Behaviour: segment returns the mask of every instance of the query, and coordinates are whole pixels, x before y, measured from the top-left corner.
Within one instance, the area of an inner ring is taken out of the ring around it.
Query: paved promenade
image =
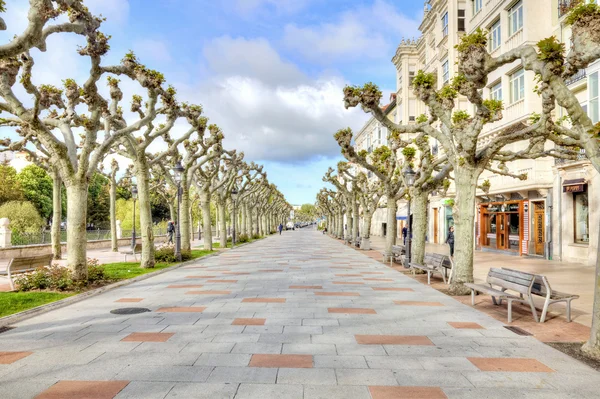
[[[84,301],[17,324],[15,329],[0,334],[0,381],[0,398],[211,398],[367,399],[416,398],[598,398],[599,373],[530,337],[519,336],[505,329],[502,323],[314,231],[302,230],[270,237],[266,239]],[[151,311],[134,315],[110,314],[111,309],[140,306]]]

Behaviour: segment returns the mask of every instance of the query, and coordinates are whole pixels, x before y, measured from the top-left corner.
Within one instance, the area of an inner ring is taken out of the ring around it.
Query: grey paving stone
[[[360,345],[355,343],[353,344],[336,344],[337,355],[354,355],[365,356],[369,355],[382,356],[388,355],[382,345]]]
[[[277,376],[277,368],[241,367],[216,367],[208,378],[207,382],[212,383],[254,383],[275,384]]]
[[[171,390],[175,386],[175,382],[161,382],[139,381],[131,381],[124,389],[115,396],[115,399],[163,399]]]
[[[386,386],[396,386],[398,383],[392,371],[388,370],[355,369],[336,369],[337,380],[339,385],[354,385],[379,386],[377,385]]]
[[[258,342],[261,334],[245,334],[241,333],[239,334],[227,334],[219,335],[215,336],[212,342],[233,343],[247,342],[254,343]]]
[[[444,372],[425,370],[395,370],[394,374],[399,385],[404,386],[428,386],[451,387],[456,387],[473,388],[473,384],[470,383],[468,379],[459,372],[453,371],[442,371]]]
[[[322,334],[323,330],[321,326],[285,326],[283,332],[286,333],[295,333],[316,334]]]
[[[476,387],[485,387],[514,388],[522,388],[535,387],[539,389],[542,388],[555,388],[552,383],[552,382],[555,377],[554,373],[534,373],[512,372],[463,372],[462,374]]]
[[[393,370],[391,369],[406,370],[423,370],[423,365],[420,363],[418,358],[411,357],[397,356],[365,356],[365,358],[369,368],[376,369],[386,369]]]
[[[335,373],[333,369],[321,369],[299,368],[280,368],[277,377],[277,384],[301,384],[324,385],[336,385],[337,382]]]
[[[171,399],[175,398],[182,399],[188,399],[192,398],[197,399],[233,399],[238,389],[239,384],[225,384],[203,383],[177,383],[164,399]]]
[[[55,384],[59,380],[55,379],[42,379],[26,380],[8,381],[3,379],[0,384],[2,391],[1,395],[3,399],[30,399],[35,397],[40,393]]]
[[[194,364],[194,366],[247,366],[250,361],[251,355],[247,354],[225,354],[207,353],[203,353],[197,360]]]
[[[280,399],[284,398],[289,399],[303,399],[303,385],[290,385],[278,384],[274,385],[264,384],[241,384],[234,399]]]
[[[232,343],[224,343],[208,342],[206,343],[190,343],[185,346],[181,351],[183,353],[230,353],[236,344]]]
[[[232,353],[257,354],[282,354],[282,344],[256,343],[236,343],[231,352]]]
[[[368,368],[367,363],[363,356],[344,356],[332,355],[334,356],[326,355],[315,355],[314,358],[314,367],[319,368],[351,369],[354,368]]]
[[[320,319],[317,318],[313,319],[303,319],[302,321],[302,325],[305,326],[338,326],[339,324],[338,320],[334,319]]]
[[[304,399],[371,399],[371,396],[367,387],[363,386],[322,386],[304,385]]]
[[[286,344],[292,343],[303,344],[307,344],[311,343],[311,334],[289,333],[283,333],[281,334],[261,334],[258,342],[263,343],[279,343]]]
[[[336,355],[336,350],[335,345],[331,344],[283,344],[283,348],[282,353],[287,354],[299,354],[322,355]]]

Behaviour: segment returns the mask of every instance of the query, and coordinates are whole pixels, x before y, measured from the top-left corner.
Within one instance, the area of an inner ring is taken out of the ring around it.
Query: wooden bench
[[[402,245],[393,245],[392,248],[392,260],[399,259],[400,259],[402,264],[404,258],[406,254],[406,249],[405,245],[400,244]]]
[[[414,269],[419,269],[427,272],[427,280],[429,285],[430,283],[431,275],[434,273],[440,274],[442,278],[444,283],[446,283],[446,269],[451,267],[451,261],[447,255],[445,255],[434,253],[425,253],[423,264],[412,262],[408,265]]]
[[[512,322],[512,303],[517,302],[529,304],[535,321],[538,322],[538,318],[535,306],[532,297],[532,287],[535,281],[536,275],[519,271],[496,268],[491,268],[488,273],[486,281],[488,286],[480,284],[467,283],[464,285],[471,289],[472,305],[475,306],[475,293],[480,292],[491,296],[494,305],[501,305],[502,300],[506,300],[508,304],[508,323]],[[519,294],[519,296],[506,292],[508,289]]]
[[[129,255],[133,255],[135,260],[137,261],[137,257],[136,256],[137,254],[141,254],[142,249],[142,245],[141,243],[137,243],[134,248],[127,251],[120,252],[120,253],[125,255],[125,262],[127,262],[127,256]]]
[[[566,317],[568,322],[571,322],[571,301],[580,297],[578,295],[563,293],[552,289],[546,276],[542,275],[535,275],[535,279],[532,287],[531,294],[546,298],[542,310],[540,322],[544,322],[550,305],[555,303],[562,302],[566,302]],[[514,271],[516,270],[504,268],[504,270]]]
[[[50,266],[53,258],[53,254],[46,254],[37,256],[25,257],[13,258],[8,265],[7,270],[7,276],[9,280],[10,284],[11,290],[15,289],[12,277],[13,274],[24,273],[33,271],[40,267]]]

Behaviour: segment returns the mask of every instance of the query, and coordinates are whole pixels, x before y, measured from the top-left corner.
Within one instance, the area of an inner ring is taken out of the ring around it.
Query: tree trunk
[[[396,229],[396,215],[397,205],[395,197],[391,194],[387,194],[387,214],[386,237],[386,244],[384,254],[384,261],[390,261],[392,256],[392,248],[395,243]]]
[[[88,185],[86,181],[78,181],[74,179],[66,186],[67,196],[67,263],[69,268],[73,273],[74,280],[79,281],[87,281],[87,257],[86,259],[87,242],[86,225],[87,209]]]
[[[344,236],[344,219],[343,215],[344,215],[342,211],[340,211],[338,215],[338,228],[337,237],[338,239],[342,239]]]
[[[413,215],[412,219],[411,234],[412,232],[411,247],[411,262],[419,263],[422,264],[425,252],[427,227],[427,213],[428,195],[429,194],[413,190],[414,195],[411,199],[411,210]]]
[[[141,264],[141,268],[154,268],[155,264],[154,252],[155,254],[153,226],[151,210],[150,191],[148,167],[145,161],[145,155],[142,160],[138,160],[135,166],[138,191],[138,198],[140,221],[140,228],[142,241]]]
[[[359,207],[355,197],[352,202],[352,239],[354,243],[358,238],[359,232]]]
[[[175,221],[176,217],[175,212],[175,208],[174,203],[170,202],[169,203],[169,207],[170,219],[171,221]]]
[[[364,215],[364,225],[363,230],[362,237],[368,239],[370,238],[370,232],[372,224],[372,220],[373,212],[365,212]]]
[[[476,213],[475,206],[476,191],[477,183],[480,172],[474,168],[463,165],[455,177],[456,191],[456,195],[453,210],[453,214],[455,225],[455,247],[454,266],[452,283],[450,287],[450,293],[453,295],[466,295],[470,293],[470,289],[464,286],[464,283],[473,283],[473,277],[474,235],[474,221]]]
[[[583,351],[592,356],[600,360],[600,256],[597,256],[596,263],[596,271],[594,290],[594,300],[592,316],[592,324],[589,339],[583,347]],[[600,248],[600,233],[598,236],[598,248]]]
[[[239,234],[246,234],[246,212],[247,210],[245,204],[241,204],[241,210],[240,208],[241,217],[241,221],[239,229]]]
[[[181,211],[180,215],[181,219],[180,223],[181,239],[181,251],[191,251],[190,228],[190,210],[189,189],[185,176],[181,182]]]
[[[204,249],[212,251],[212,224],[210,208],[210,194],[206,192],[202,192],[200,201],[201,201],[204,235]]]
[[[51,175],[53,183],[53,212],[52,219],[51,236],[53,259],[58,260],[62,258],[61,233],[62,211],[62,180],[57,172],[51,172]]]
[[[217,203],[219,218],[220,243],[221,248],[227,248],[227,242],[226,219],[226,212],[225,201],[219,198]]]
[[[110,185],[110,193],[109,197],[110,211],[110,216],[111,238],[111,250],[114,252],[118,252],[117,230],[116,219],[116,195],[117,185],[114,177],[111,174]]]

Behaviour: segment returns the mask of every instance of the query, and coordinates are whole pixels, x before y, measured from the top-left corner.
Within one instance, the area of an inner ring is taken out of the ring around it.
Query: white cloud
[[[321,157],[333,157],[339,154],[339,148],[332,135],[340,128],[350,127],[359,128],[368,117],[360,110],[344,110],[342,89],[346,82],[340,77],[322,77],[313,79],[303,74],[292,65],[281,59],[274,49],[263,39],[252,40],[220,38],[209,44],[205,50],[210,68],[214,73],[213,77],[194,87],[179,90],[180,95],[189,100],[198,98],[198,92],[205,110],[205,114],[225,132],[225,145],[245,152],[247,158],[251,160],[268,160],[298,163]],[[218,52],[218,59],[211,59]]]
[[[284,44],[289,48],[300,53],[309,60],[324,63],[364,59],[375,59],[388,58],[399,41],[403,37],[418,36],[418,20],[410,18],[404,15],[394,6],[382,0],[378,0],[368,7],[359,7],[341,14],[338,20],[334,22],[325,22],[317,25],[301,26],[294,24],[288,24],[285,28],[283,39]]]

